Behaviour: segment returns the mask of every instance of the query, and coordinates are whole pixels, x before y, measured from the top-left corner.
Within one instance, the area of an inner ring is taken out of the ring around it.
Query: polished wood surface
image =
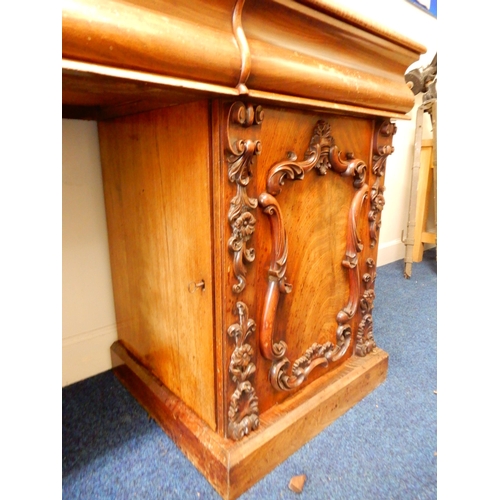
[[[372,327],[378,224],[383,203],[383,174],[395,127],[387,120],[367,119],[257,105],[240,101],[213,100],[191,103],[100,122],[99,129],[118,330],[121,343],[134,358],[205,423],[226,448],[257,433],[273,412],[286,412],[288,403],[359,356],[369,358],[375,348]],[[263,347],[270,280],[276,238],[263,200],[268,193],[279,199],[282,228],[287,237],[286,272],[274,306],[269,353]],[[251,484],[254,478],[245,468],[237,469],[221,482]],[[263,464],[252,455],[249,464],[265,473],[273,466],[268,461]],[[187,448],[204,457],[208,444],[194,441]],[[275,456],[291,452],[284,442],[291,439],[289,427],[278,445],[286,448]],[[205,468],[202,461],[197,463],[211,482],[212,467]],[[283,353],[276,356],[274,344],[284,345]]]
[[[338,18],[361,29],[366,32],[385,38],[403,47],[407,47],[417,52],[425,52],[425,47],[400,33],[397,33],[383,25],[373,21],[372,19],[365,17],[362,13],[353,11],[344,5],[337,5],[335,1],[329,0],[280,0],[283,2],[290,2],[302,4],[312,8],[318,12],[322,12],[330,16]]]
[[[119,336],[128,348],[166,385],[224,436],[232,429],[230,410],[257,400],[259,408],[246,416],[262,414],[277,403],[285,401],[290,395],[268,380],[278,361],[270,353],[274,342],[286,342],[286,358],[292,363],[314,353],[312,361],[304,365],[308,375],[290,390],[305,386],[341,364],[355,353],[355,337],[364,315],[359,304],[363,293],[361,275],[368,261],[375,267],[377,246],[371,235],[369,190],[383,192],[383,178],[372,174],[377,121],[279,108],[264,108],[242,103],[201,101],[99,123],[99,129]],[[289,294],[276,291],[271,330],[268,334],[264,325],[270,284],[269,273],[275,236],[266,209],[257,202],[269,189],[269,173],[287,157],[306,157],[317,123],[327,124],[334,162],[329,172],[309,171],[299,180],[284,179],[278,197],[287,238],[286,277]],[[234,376],[239,377],[234,357],[240,349],[251,349],[253,370],[235,385]],[[228,127],[234,113],[246,115],[250,109],[254,115],[251,122]],[[227,148],[241,141],[251,146],[249,150],[236,155]],[[363,166],[363,183],[347,170],[350,164]],[[319,356],[316,347],[328,344],[336,355]],[[237,386],[251,384],[251,391],[240,401]],[[358,265],[350,268],[343,264],[351,252]],[[267,354],[262,340],[267,335],[271,335]],[[358,251],[349,242],[358,239],[361,245]],[[292,376],[291,367],[284,370],[283,377]],[[347,327],[349,336],[344,342],[342,330]]]
[[[401,112],[411,109],[413,98],[401,84],[399,75],[404,72],[414,57],[416,46],[404,47],[388,39],[374,36],[339,18],[328,17],[308,8],[302,8],[294,2],[271,2],[264,0],[254,0],[248,4],[243,20],[252,56],[252,70],[247,83],[249,88],[270,91],[283,94],[327,100],[349,104],[362,104],[366,107]],[[291,78],[284,79],[285,74]]]
[[[200,415],[212,428],[216,429],[213,354],[213,291],[209,141],[207,130],[209,123],[208,103],[203,101],[99,123],[99,133],[118,334],[126,346],[173,392]],[[203,288],[193,286],[203,280]]]
[[[93,120],[99,121],[127,115],[218,96],[239,97],[238,88],[218,85],[125,69],[99,65],[90,63],[63,59],[62,64],[63,87],[62,92],[62,106],[63,118]],[[405,120],[410,119],[406,114],[393,111],[387,111],[325,100],[321,100],[249,89],[247,96],[264,104],[286,106],[298,109],[316,109],[331,112],[359,116],[395,118]]]
[[[77,62],[97,65],[96,74],[109,73],[109,69],[133,71],[143,73],[139,79],[153,83],[166,93],[171,89],[175,93],[194,85],[202,92],[209,91],[212,85],[224,88],[223,94],[255,95],[259,92],[276,101],[300,103],[302,99],[334,104],[341,107],[353,106],[370,113],[377,110],[399,116],[411,110],[414,96],[401,78],[407,67],[418,58],[425,48],[397,34],[369,24],[366,20],[344,9],[327,8],[325,2],[305,2],[257,0],[223,0],[180,3],[173,0],[103,0],[97,4],[92,0],[66,0],[63,4],[62,33],[62,55],[68,66]],[[104,113],[110,116],[118,100],[123,107],[139,99],[130,96],[130,90],[118,79],[111,104],[106,92],[91,95],[75,82],[75,76],[88,81],[88,71],[63,73],[63,104],[73,107],[65,109],[69,116],[84,115],[84,110],[75,110],[73,106],[113,108]],[[158,107],[164,105],[165,96],[153,95]],[[173,80],[157,80],[162,76]]]
[[[222,94],[232,96],[238,96],[236,89],[206,84],[200,85],[195,82],[189,82],[168,77],[152,75],[134,71],[100,66],[94,64],[63,60],[63,89],[62,93],[63,111],[63,117],[71,119],[83,119],[100,121],[108,119],[200,100]]]
[[[373,331],[378,236],[385,199],[384,175],[387,157],[393,152],[394,118],[404,118],[413,105],[413,95],[404,82],[404,72],[426,48],[325,0],[227,0],[180,2],[172,0],[65,0],[63,7],[63,116],[98,120],[118,337],[111,350],[116,374],[224,498],[235,498],[385,380],[388,355],[376,347]]]
[[[203,77],[203,81],[225,85],[229,85],[238,80],[240,69],[240,54],[234,42],[230,15],[234,5],[234,0],[218,0],[214,3],[195,0],[184,2],[153,0],[101,0],[97,3],[86,0],[64,0],[62,22],[63,38],[62,53],[65,58],[127,68],[150,71],[154,73],[193,79]]]
[[[287,356],[292,363],[304,355],[313,344],[337,343],[336,336],[338,325],[337,315],[353,301],[357,301],[361,286],[356,281],[351,288],[349,271],[343,266],[348,238],[349,212],[356,193],[352,178],[329,172],[324,176],[311,171],[299,182],[285,181],[279,197],[283,220],[288,236],[287,279],[293,286],[291,292],[276,297],[274,335],[287,343]],[[275,108],[265,107],[260,136],[262,149],[253,166],[251,179],[246,189],[250,197],[257,199],[261,193],[265,193],[269,169],[286,158],[291,151],[301,158],[308,148],[316,123],[321,119],[327,120],[331,127],[331,133],[344,158],[349,151],[364,160],[367,166],[367,186],[372,186],[377,178],[370,172],[373,164],[372,140],[376,127],[375,121]],[[256,220],[255,230],[248,245],[254,248],[255,260],[247,266],[247,283],[244,291],[236,296],[231,290],[235,280],[228,272],[225,285],[226,324],[231,324],[237,301],[242,300],[253,313],[252,318],[259,324],[258,333],[264,336],[262,318],[265,313],[269,266],[272,258],[272,234],[271,225],[264,210],[260,207],[251,211]],[[251,338],[250,343],[255,351],[262,351],[255,358],[255,385],[261,413],[289,396],[285,393],[278,392],[269,384],[270,357],[263,352],[258,340]],[[364,246],[359,255],[360,262],[376,261],[376,244],[371,246],[369,223],[370,201],[367,197],[360,207],[357,226]],[[321,366],[309,375],[307,384],[341,363],[355,352],[352,341],[343,355],[329,367]],[[351,331],[356,332],[362,319],[361,309],[356,309]],[[226,182],[226,206],[234,194],[234,188]],[[226,253],[226,269],[232,269],[231,255]],[[225,240],[231,239],[231,227],[226,225]],[[225,354],[229,364],[230,351]]]

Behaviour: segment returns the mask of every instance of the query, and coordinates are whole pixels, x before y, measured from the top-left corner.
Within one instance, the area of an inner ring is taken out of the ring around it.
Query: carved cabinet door
[[[228,328],[229,335],[240,340],[240,348],[246,345],[246,362],[234,344],[240,365],[230,358],[231,381],[239,388],[245,382],[246,391],[240,390],[229,420],[232,425],[243,422],[238,429],[243,435],[258,424],[257,416],[328,371],[336,368],[353,355],[364,356],[374,348],[371,312],[373,308],[377,242],[384,197],[383,177],[386,157],[393,151],[391,144],[396,128],[389,120],[312,113],[306,111],[236,103],[231,110],[236,118],[239,112],[242,140],[227,149],[228,171],[235,186],[229,212],[229,254],[232,258],[231,299],[233,318],[240,318]]]

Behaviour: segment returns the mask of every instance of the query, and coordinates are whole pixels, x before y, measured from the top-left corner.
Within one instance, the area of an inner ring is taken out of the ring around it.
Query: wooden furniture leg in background
[[[424,243],[436,244],[436,233],[427,230],[427,223],[430,203],[433,198],[434,171],[433,158],[433,139],[422,140],[421,150],[419,178],[418,182],[416,212],[415,231],[415,236],[413,250],[413,262],[421,262],[423,257]]]
[[[424,243],[436,244],[437,222],[437,187],[436,183],[437,161],[436,147],[437,139],[437,103],[435,99],[425,102],[417,109],[414,157],[412,172],[407,230],[406,238],[401,238],[406,247],[404,261],[404,277],[408,279],[411,275],[413,262],[420,262],[423,257],[423,247]],[[428,112],[431,117],[433,129],[433,140],[422,140],[423,120],[424,112]],[[429,201],[433,199],[434,217],[436,224],[435,232],[428,231],[427,224],[429,209]],[[431,190],[433,186],[433,195],[431,198]]]

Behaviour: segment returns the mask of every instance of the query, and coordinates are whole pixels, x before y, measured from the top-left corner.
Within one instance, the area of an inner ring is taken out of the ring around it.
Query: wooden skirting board
[[[170,437],[224,499],[235,499],[339,417],[356,404],[386,379],[389,355],[377,347],[365,357],[352,357],[339,368],[324,375],[281,404],[277,405],[261,415],[259,428],[240,441],[225,439],[215,432],[152,374],[118,341],[112,345],[111,350],[114,371],[117,377]]]

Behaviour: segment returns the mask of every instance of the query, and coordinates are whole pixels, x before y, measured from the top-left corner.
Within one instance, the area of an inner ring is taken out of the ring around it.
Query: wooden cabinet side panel
[[[213,319],[213,288],[211,224],[209,114],[207,102],[203,101],[99,123],[99,131],[115,304],[119,338],[168,388],[188,405],[215,430],[216,425],[215,402]],[[205,286],[188,290],[188,284],[203,281]]]

